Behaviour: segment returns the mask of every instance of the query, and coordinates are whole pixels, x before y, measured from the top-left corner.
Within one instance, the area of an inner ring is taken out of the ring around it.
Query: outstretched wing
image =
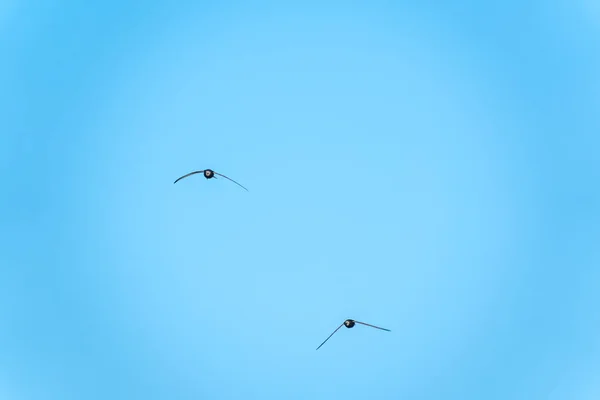
[[[317,350],[321,347],[336,333],[344,324],[343,322],[339,327],[336,328],[332,334],[330,334],[328,338],[322,343],[319,346],[316,350]]]
[[[223,177],[231,181],[241,187],[247,191],[248,191],[248,189],[244,187],[244,186],[232,179],[224,175],[213,171],[215,174]]]
[[[187,174],[178,178],[174,183],[176,183],[180,180],[192,175],[200,173],[204,173],[204,170],[198,170],[200,171],[195,171]]]
[[[363,322],[357,321],[355,320],[354,322],[364,325],[372,327],[378,329],[390,332],[392,332],[388,329],[387,329],[380,327],[369,324]]]

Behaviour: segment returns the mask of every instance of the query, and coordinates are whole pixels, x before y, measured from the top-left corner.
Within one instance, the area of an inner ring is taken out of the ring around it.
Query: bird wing
[[[247,191],[248,191],[248,189],[244,187],[244,186],[232,179],[224,175],[213,171],[215,174],[223,177],[231,181],[241,187]]]
[[[195,171],[187,174],[178,178],[174,183],[176,183],[180,180],[194,174],[200,173],[204,173],[204,170],[198,170],[200,171]]]
[[[391,332],[389,329],[387,329],[380,327],[369,324],[363,322],[357,321],[355,320],[354,322],[364,325],[372,327],[378,329]]]
[[[317,350],[322,346],[337,332],[344,324],[343,322],[341,325],[336,328],[332,334],[330,334],[328,338],[322,343],[319,346],[316,350]]]

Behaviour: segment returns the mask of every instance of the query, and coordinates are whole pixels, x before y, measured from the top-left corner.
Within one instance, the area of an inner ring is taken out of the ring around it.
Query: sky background
[[[0,7],[0,394],[1,400],[162,399],[503,399],[597,400],[600,396],[600,20],[600,5],[592,0],[420,2],[398,1],[199,2],[39,1],[2,0]],[[225,180],[195,176],[172,185],[177,176],[206,167],[227,175],[249,188],[249,193]],[[392,329],[388,333],[362,326],[341,330],[318,351],[314,350],[346,317]]]

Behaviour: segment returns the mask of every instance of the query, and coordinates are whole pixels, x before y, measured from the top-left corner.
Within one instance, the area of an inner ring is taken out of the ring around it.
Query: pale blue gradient
[[[6,1],[0,8],[0,160],[3,184],[0,200],[0,399],[179,399],[534,399],[597,400],[600,390],[600,12],[589,0],[550,1],[462,2],[347,2],[144,2]],[[209,167],[248,186],[248,193],[228,181],[192,177],[172,185],[178,175]],[[316,348],[347,317],[392,329],[389,333],[360,326],[340,330],[323,348]]]

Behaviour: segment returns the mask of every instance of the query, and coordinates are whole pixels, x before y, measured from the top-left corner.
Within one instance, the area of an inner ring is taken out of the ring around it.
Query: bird
[[[378,329],[386,331],[391,332],[390,330],[362,322],[350,319],[346,319],[341,325],[337,327],[331,335],[322,343],[318,346],[316,350],[317,350],[325,344],[342,326],[347,326],[345,327],[349,329],[354,327],[356,323],[372,327]]]
[[[232,179],[222,174],[216,172],[210,169],[204,169],[206,170],[202,170],[194,171],[180,177],[174,181],[174,184],[178,182],[178,181],[187,177],[195,174],[202,173],[206,179],[210,179],[215,178],[216,180],[216,175],[218,175],[227,179],[231,181],[247,191],[248,191],[248,189],[239,183]]]

